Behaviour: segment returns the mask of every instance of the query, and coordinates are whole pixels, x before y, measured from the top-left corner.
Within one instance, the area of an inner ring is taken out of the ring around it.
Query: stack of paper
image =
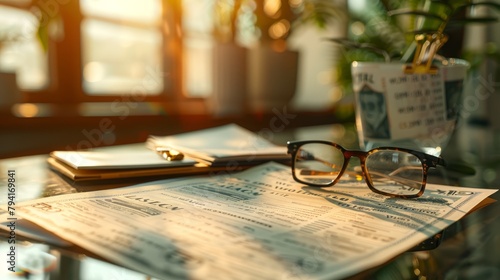
[[[196,160],[212,166],[216,166],[225,165],[229,162],[236,163],[243,165],[253,165],[271,160],[283,162],[289,160],[290,156],[287,154],[286,147],[282,146],[278,146],[259,136],[254,133],[234,124],[229,125],[164,137],[152,136],[147,140],[151,148],[158,147],[166,147],[175,149]]]
[[[286,147],[277,146],[249,131],[236,125],[232,124],[214,128],[169,136],[151,136],[145,144],[119,146],[110,148],[98,149],[87,151],[55,151],[51,153],[48,161],[51,167],[59,172],[76,181],[110,179],[165,175],[175,176],[193,174],[200,174],[218,171],[237,171],[268,161],[287,161],[289,157],[286,152]],[[163,149],[174,149],[182,154],[184,158],[169,161],[159,155],[156,149],[161,147]]]
[[[51,168],[63,174],[73,180],[80,181],[127,178],[138,177],[164,175],[201,174],[207,172],[208,166],[198,163],[194,160],[190,159],[184,159],[180,161],[169,161],[165,160],[155,153],[142,145],[140,146],[134,146],[120,147],[116,149],[108,149],[93,151],[55,151],[51,153],[48,162]]]

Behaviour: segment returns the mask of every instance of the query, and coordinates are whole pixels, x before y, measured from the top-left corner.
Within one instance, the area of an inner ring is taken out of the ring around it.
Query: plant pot
[[[455,128],[466,76],[469,65],[466,61],[457,59],[449,59],[437,64],[437,74],[404,74],[406,64],[398,63],[353,62],[352,67],[353,88],[356,102],[356,125],[358,132],[360,146],[366,150],[380,146],[386,146],[403,147],[420,150],[433,155],[439,155],[448,142]]]
[[[236,44],[215,44],[213,51],[213,90],[212,94],[208,100],[209,104],[209,108],[213,115],[219,116],[239,114],[245,110],[245,104],[247,96],[247,49]]]
[[[298,72],[298,64],[299,52],[291,50],[277,51],[267,46],[259,46],[249,50],[249,71],[248,75],[249,103],[250,109],[255,112],[270,112],[274,108],[280,110],[289,103],[296,93],[296,89]]]
[[[21,102],[21,94],[17,86],[16,73],[12,72],[0,72],[0,109],[9,109],[13,105],[17,103]]]

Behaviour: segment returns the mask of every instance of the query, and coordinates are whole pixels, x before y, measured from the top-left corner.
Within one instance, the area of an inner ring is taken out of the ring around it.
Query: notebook
[[[88,151],[51,151],[48,161],[50,167],[62,174],[75,181],[101,180],[165,175],[174,176],[180,176],[196,174],[204,174],[212,172],[231,172],[241,170],[268,161],[276,161],[285,162],[289,160],[285,147],[277,146],[252,132],[234,124],[168,136],[150,136],[145,143],[93,149]],[[166,160],[156,151],[160,147],[164,149],[174,149],[183,155],[182,159]]]
[[[270,161],[287,162],[290,157],[287,153],[286,147],[276,145],[269,141],[250,131],[235,124],[229,124],[227,125],[170,136],[150,136],[147,142],[148,147],[152,149],[156,147],[163,147],[172,148],[181,152],[187,156],[211,166],[217,166],[224,165],[230,162],[245,165],[255,165],[264,162]]]

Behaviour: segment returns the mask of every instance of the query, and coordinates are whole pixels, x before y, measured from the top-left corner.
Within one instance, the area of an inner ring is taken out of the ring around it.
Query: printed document
[[[437,233],[458,220],[496,190],[468,188],[428,184],[423,197],[410,200],[391,198],[371,192],[363,181],[348,180],[331,187],[321,189],[304,186],[293,181],[289,167],[271,162],[229,176],[223,173],[183,179],[163,180],[126,188],[64,195],[33,200],[17,205],[16,212],[20,217],[39,225],[66,240],[121,265],[161,279],[188,278],[193,279],[335,279],[347,277],[384,263]]]

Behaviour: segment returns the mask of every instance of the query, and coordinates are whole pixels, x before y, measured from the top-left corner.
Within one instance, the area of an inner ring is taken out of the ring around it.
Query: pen
[[[183,159],[184,157],[183,153],[173,149],[165,147],[157,146],[156,148],[155,146],[155,151],[163,158],[169,161],[178,161]]]

